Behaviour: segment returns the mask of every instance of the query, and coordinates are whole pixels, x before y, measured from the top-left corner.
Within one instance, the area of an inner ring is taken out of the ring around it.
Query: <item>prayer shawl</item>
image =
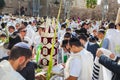
[[[98,57],[96,57],[94,63],[93,69],[92,80],[111,80],[112,76],[112,75],[111,71],[110,71],[100,64],[99,61]],[[109,56],[112,52],[106,49],[102,48],[99,49],[103,52],[103,54],[108,57],[109,57]]]
[[[105,39],[106,38],[110,39],[109,40],[109,44],[108,49],[117,56],[120,56],[120,32],[115,29],[108,29],[106,33]]]
[[[11,65],[7,60],[2,60],[4,61],[0,62],[0,80],[25,80],[20,74],[13,69]]]
[[[93,64],[93,57],[91,53],[84,49],[83,49],[81,53],[82,54],[71,54],[69,59],[67,61],[65,68],[65,79],[66,79],[70,76],[69,72],[70,68],[69,66],[71,61],[75,58],[77,58],[81,60],[82,64],[81,67],[82,65],[81,69],[82,67],[80,77],[79,76],[78,80],[91,80],[92,76]],[[74,66],[74,63],[73,64]],[[78,64],[79,64],[79,63],[78,62]]]

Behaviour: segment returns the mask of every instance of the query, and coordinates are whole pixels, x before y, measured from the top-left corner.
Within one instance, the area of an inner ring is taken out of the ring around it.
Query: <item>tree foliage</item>
[[[5,5],[5,1],[4,0],[0,0],[0,9],[2,9]]]
[[[95,8],[97,4],[97,0],[86,0],[86,7],[89,8]]]

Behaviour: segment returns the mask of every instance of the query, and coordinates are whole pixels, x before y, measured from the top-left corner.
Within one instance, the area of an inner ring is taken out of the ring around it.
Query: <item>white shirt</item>
[[[2,42],[0,42],[0,59],[9,55],[7,54],[8,50],[4,48],[3,44],[4,46],[4,43]]]
[[[75,54],[73,53],[71,53],[70,58],[67,60],[65,70],[65,79],[66,79],[70,76],[79,77],[80,76],[81,68],[81,59],[80,52]],[[78,65],[78,63],[79,63],[79,64]],[[73,67],[73,65],[74,65],[74,66]]]
[[[27,35],[26,37],[25,35],[24,40],[27,41],[30,46],[32,46],[33,42],[32,39],[30,39]]]
[[[83,50],[75,54],[72,54],[68,60],[67,61],[65,69],[65,79],[66,79],[70,76],[78,77],[78,79],[76,80],[91,80],[92,74],[93,61],[93,57],[90,52],[86,51],[88,50],[83,49]]]
[[[27,31],[26,36],[28,36],[31,40],[35,34],[35,32],[32,27],[33,26],[29,25],[27,27]]]
[[[119,52],[120,54],[120,39],[119,35],[120,37],[120,32],[115,29],[108,29],[106,33],[105,39],[106,37],[109,41],[108,49],[117,56],[120,56]]]
[[[9,62],[10,61],[4,60],[1,62],[0,63],[0,80],[25,80],[19,73],[15,71]]]
[[[88,41],[87,41],[84,46],[85,49],[87,49],[88,43]]]
[[[70,63],[70,76],[79,77],[80,76],[81,68],[81,60],[78,58],[73,59]],[[73,67],[73,65],[74,65],[74,66]]]
[[[65,32],[65,28],[64,30],[59,30],[58,33],[58,40],[61,40],[59,39],[64,38],[64,35],[66,31]]]
[[[40,36],[39,32],[36,32],[33,38],[32,37],[33,43],[35,48],[37,48],[38,45],[41,44],[41,34]]]

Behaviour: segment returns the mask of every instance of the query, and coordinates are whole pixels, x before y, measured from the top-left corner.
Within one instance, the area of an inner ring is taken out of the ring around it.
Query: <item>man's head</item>
[[[84,22],[81,27],[86,29],[87,30],[88,29],[88,25]]]
[[[36,24],[36,21],[34,20],[32,23],[33,28]]]
[[[25,36],[27,31],[25,27],[22,27],[18,29],[19,34],[23,37]]]
[[[69,45],[70,49],[71,52],[76,53],[80,52],[81,48],[82,48],[82,44],[80,43],[79,39],[75,38],[71,38],[69,41]]]
[[[5,33],[1,33],[3,34],[0,34],[0,40],[2,40],[4,42],[5,41],[7,37]]]
[[[70,41],[68,40],[63,40],[62,42],[62,46],[61,47],[63,48],[64,52],[70,52],[68,42]]]
[[[69,32],[65,33],[64,38],[64,40],[69,40],[71,37],[72,36],[71,33],[67,33]]]
[[[61,25],[61,30],[64,30],[66,27],[66,25],[64,24]]]
[[[13,33],[15,30],[14,26],[9,26],[8,29],[9,33]]]
[[[115,29],[115,24],[113,23],[111,23],[108,25],[109,29]]]
[[[21,26],[23,27],[27,27],[28,23],[26,22],[22,22]]]
[[[15,28],[17,31],[20,27],[20,24],[18,23],[16,23]]]
[[[30,47],[27,43],[21,42],[20,42],[15,45],[14,46],[11,50],[10,52],[9,59],[10,62],[14,69],[18,71],[23,69],[30,60],[32,56],[32,51],[31,53]]]
[[[98,35],[97,35],[99,39],[103,39],[105,34],[105,30],[101,29],[98,31]]]
[[[71,28],[66,28],[66,32],[71,33],[71,31],[72,33]]]
[[[80,34],[78,37],[79,40],[82,45],[84,46],[85,44],[88,40],[86,35],[84,34]]]
[[[45,31],[45,27],[43,26],[39,26],[38,29],[39,34],[41,35],[43,31],[44,33]]]

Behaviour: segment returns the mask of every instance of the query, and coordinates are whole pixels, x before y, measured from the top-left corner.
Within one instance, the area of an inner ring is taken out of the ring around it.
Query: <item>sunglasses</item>
[[[23,30],[20,32],[26,32],[28,30]]]

